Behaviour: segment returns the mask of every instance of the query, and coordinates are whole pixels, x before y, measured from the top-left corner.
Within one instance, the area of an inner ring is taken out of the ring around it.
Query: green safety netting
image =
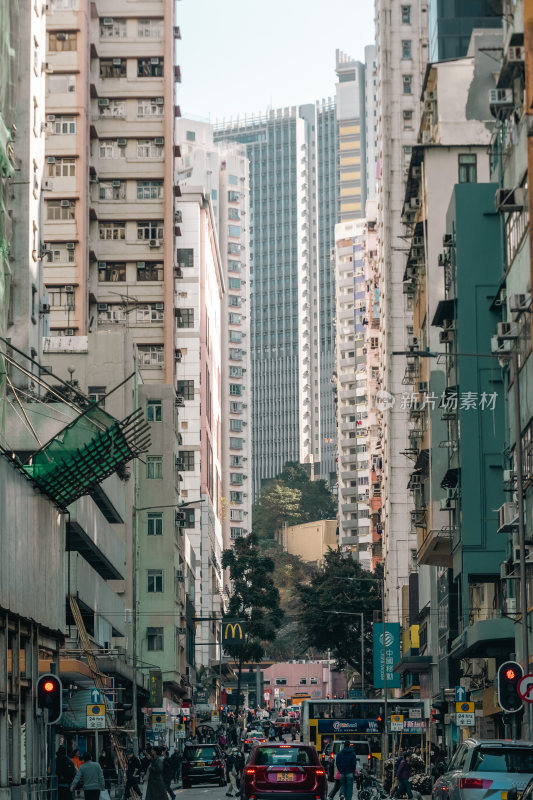
[[[61,508],[65,508],[81,496],[89,494],[94,487],[124,464],[147,450],[150,439],[150,429],[140,408],[120,422],[97,406],[92,406],[34,454],[23,468],[29,477]]]

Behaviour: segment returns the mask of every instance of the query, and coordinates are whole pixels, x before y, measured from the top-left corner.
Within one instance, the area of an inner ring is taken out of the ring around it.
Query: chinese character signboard
[[[393,672],[394,665],[400,660],[400,623],[388,623],[384,626],[380,623],[373,623],[373,654],[374,676],[374,688],[384,688],[385,682],[385,668],[386,670],[387,688],[400,688],[400,675]]]
[[[149,691],[150,695],[149,702],[151,707],[161,707],[163,700],[163,691],[162,672],[159,670],[149,670]]]

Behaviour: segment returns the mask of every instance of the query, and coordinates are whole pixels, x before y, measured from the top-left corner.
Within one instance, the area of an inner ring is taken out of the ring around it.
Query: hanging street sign
[[[456,686],[455,689],[455,699],[456,703],[458,703],[466,701],[467,697],[466,696],[466,687],[462,686]]]
[[[90,704],[86,706],[86,724],[87,728],[92,730],[99,729],[106,729],[105,704]]]
[[[399,732],[403,731],[403,725],[404,719],[403,715],[395,714],[390,716],[390,726],[391,732]]]
[[[459,714],[464,713],[468,713],[474,715],[475,713],[475,706],[474,702],[456,702],[456,713]]]

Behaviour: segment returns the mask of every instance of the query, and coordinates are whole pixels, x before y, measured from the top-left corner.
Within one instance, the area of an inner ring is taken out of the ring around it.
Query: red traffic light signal
[[[62,713],[62,684],[60,679],[55,675],[49,674],[45,674],[38,679],[36,690],[37,700],[37,706],[48,713],[46,720],[46,724],[53,724],[60,720]]]
[[[516,675],[514,670],[512,669],[507,669],[505,673],[505,677],[509,680],[514,680]]]
[[[518,692],[518,686],[524,674],[522,667],[516,662],[508,662],[503,663],[499,668],[497,678],[498,702],[503,711],[510,713],[515,713],[521,709],[523,704],[522,699]]]

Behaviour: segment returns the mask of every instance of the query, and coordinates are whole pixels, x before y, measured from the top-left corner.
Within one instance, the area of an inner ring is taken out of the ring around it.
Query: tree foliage
[[[323,519],[334,519],[337,513],[336,500],[324,480],[311,481],[305,468],[297,462],[288,462],[275,480],[267,484],[253,510],[253,529],[262,539],[274,537],[275,531],[284,524],[293,525]]]
[[[224,551],[222,557],[222,566],[229,569],[232,589],[229,600],[226,618],[244,620],[244,641],[225,645],[225,649],[238,663],[238,677],[237,698],[240,698],[242,665],[251,661],[260,661],[264,655],[264,644],[275,639],[283,618],[283,613],[279,601],[279,593],[273,581],[274,560],[262,554],[255,535],[251,534],[235,541],[233,547]]]
[[[359,673],[361,669],[361,623],[360,612],[364,614],[363,634],[365,666],[365,682],[371,678],[372,660],[372,626],[373,612],[381,608],[382,569],[371,572],[364,570],[360,564],[338,550],[329,550],[322,566],[314,569],[309,581],[299,583],[296,588],[300,603],[299,620],[307,646],[323,652],[330,651],[340,669],[348,665]]]

